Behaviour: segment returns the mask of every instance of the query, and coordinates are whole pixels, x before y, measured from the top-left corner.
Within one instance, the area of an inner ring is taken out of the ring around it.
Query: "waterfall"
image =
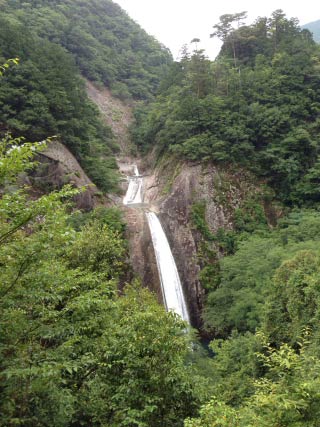
[[[179,314],[181,318],[189,323],[189,317],[177,268],[167,238],[159,220],[155,213],[151,212],[147,212],[146,214],[148,221],[156,257],[160,279],[164,303],[167,310],[171,310]]]
[[[167,311],[173,311],[179,315],[186,322],[190,323],[188,312],[178,272],[167,238],[159,220],[155,213],[151,212],[146,212],[146,216],[148,221],[150,231],[154,249],[158,268],[164,304]],[[128,189],[123,201],[124,204],[130,206],[141,205],[143,201],[142,189],[143,185],[143,179],[140,175],[137,166],[133,165],[135,175],[128,177],[129,183]]]

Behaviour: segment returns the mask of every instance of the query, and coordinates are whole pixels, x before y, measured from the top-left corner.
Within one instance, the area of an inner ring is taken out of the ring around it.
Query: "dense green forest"
[[[36,39],[21,23],[13,23],[0,17],[0,23],[2,30],[0,37],[0,51],[2,56],[8,58],[20,57],[19,65],[12,69],[2,77],[0,89],[0,129],[3,136],[8,131],[16,137],[24,136],[31,141],[41,140],[49,136],[56,136],[72,151],[91,178],[105,190],[115,189],[117,185],[116,170],[116,164],[113,155],[116,149],[110,129],[102,125],[97,109],[91,104],[86,95],[84,84],[71,57],[59,46],[44,40]]]
[[[21,23],[25,29],[52,43],[57,44],[72,54],[81,73],[91,81],[101,83],[112,89],[113,93],[122,98],[149,99],[156,93],[161,78],[172,61],[170,51],[149,35],[124,12],[117,4],[110,0],[69,0],[65,1],[53,0],[42,0],[29,2],[12,0],[6,0],[0,4],[1,16],[13,23]]]
[[[53,427],[319,427],[320,412],[320,187],[319,135],[320,131],[320,51],[307,30],[301,30],[297,21],[276,10],[270,18],[260,18],[250,26],[239,25],[246,14],[222,15],[211,36],[222,38],[223,46],[217,60],[209,62],[203,51],[185,52],[180,62],[174,63],[161,81],[158,95],[153,100],[162,72],[172,60],[165,49],[139,31],[118,6],[108,1],[32,2],[1,1],[0,71],[0,242],[0,426]],[[108,190],[116,188],[112,150],[116,149],[110,130],[100,124],[97,111],[88,100],[78,69],[87,77],[110,86],[120,97],[142,99],[136,108],[132,135],[142,153],[156,148],[159,159],[165,152],[182,161],[212,162],[223,168],[249,170],[263,190],[244,201],[234,213],[233,230],[211,231],[205,219],[205,201],[192,205],[192,225],[202,238],[202,270],[199,277],[206,292],[204,327],[212,340],[207,352],[174,313],[166,313],[152,294],[132,278],[123,218],[119,209],[101,207],[87,213],[73,211],[71,199],[78,191],[68,186],[35,199],[20,184],[20,177],[37,166],[35,154],[45,148],[45,138],[56,133]],[[280,220],[271,225],[261,201],[280,207]],[[133,65],[128,77],[123,63]],[[147,63],[141,62],[145,51],[149,52]],[[73,4],[77,6],[77,14],[70,13]]]

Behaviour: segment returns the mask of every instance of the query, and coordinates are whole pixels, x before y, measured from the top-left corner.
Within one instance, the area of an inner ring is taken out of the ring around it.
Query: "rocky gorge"
[[[130,138],[130,128],[133,118],[131,106],[113,97],[109,90],[98,88],[87,81],[87,91],[90,98],[98,107],[104,120],[112,129],[120,149],[117,159],[121,179],[120,183],[122,194],[103,197],[92,183],[68,149],[57,141],[50,144],[42,159],[47,165],[47,174],[55,185],[60,185],[66,180],[78,187],[86,186],[87,190],[78,196],[76,203],[78,208],[86,210],[98,205],[117,206],[122,210],[127,226],[127,236],[129,243],[130,263],[135,276],[158,296],[159,302],[163,302],[157,265],[148,224],[145,214],[145,206],[157,214],[165,231],[177,266],[190,315],[191,325],[201,330],[203,325],[202,312],[204,305],[205,291],[200,280],[200,272],[204,265],[203,243],[204,237],[193,221],[193,207],[199,203],[203,206],[205,223],[212,236],[221,229],[230,230],[234,228],[234,213],[252,193],[263,193],[249,174],[241,170],[227,170],[209,163],[205,164],[178,160],[171,156],[157,157],[154,152],[142,158],[132,154],[134,150]],[[122,199],[127,189],[128,183],[127,177],[132,175],[132,164],[137,164],[143,179],[143,193],[144,205],[137,207],[123,206]],[[213,241],[209,245],[218,258],[224,253],[217,243]],[[264,208],[271,224],[275,212],[265,203]]]
[[[204,303],[205,291],[201,285],[199,275],[202,267],[201,246],[203,237],[192,220],[192,209],[195,204],[201,202],[205,207],[205,219],[209,229],[213,234],[222,228],[232,230],[234,211],[240,207],[242,202],[252,190],[254,186],[241,171],[232,174],[219,169],[212,165],[205,166],[189,162],[179,163],[174,161],[168,163],[164,162],[154,167],[140,167],[144,176],[144,200],[159,217],[167,236],[180,276],[190,314],[191,324],[198,329],[202,329],[202,319],[201,315]],[[132,234],[131,215],[127,219],[129,226],[129,240],[135,243],[130,245],[133,259],[139,258],[139,254],[146,254],[139,259],[137,272],[143,280],[144,284],[157,283],[156,270],[149,265],[155,265],[152,255],[150,261],[150,236],[143,215],[140,216],[140,227],[139,245],[136,239],[137,229],[137,213],[135,219],[135,229]],[[219,257],[219,247],[215,248]]]

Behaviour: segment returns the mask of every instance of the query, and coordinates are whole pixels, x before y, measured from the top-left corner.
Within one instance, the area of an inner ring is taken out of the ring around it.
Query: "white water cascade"
[[[146,214],[148,221],[156,257],[160,279],[164,303],[167,311],[171,310],[179,314],[181,318],[189,323],[189,317],[177,268],[167,238],[160,222],[155,213],[151,212],[147,212]]]
[[[141,204],[142,202],[142,194],[143,180],[142,176],[139,175],[139,173],[138,169],[136,165],[133,166],[134,170],[134,175],[128,177],[129,183],[129,185],[125,196],[122,202],[126,205]]]
[[[159,220],[155,213],[151,212],[146,212],[157,263],[161,286],[164,304],[167,311],[171,310],[178,314],[184,321],[190,323],[189,316],[179,276],[178,272],[167,238]],[[134,164],[134,176],[128,176],[129,184],[128,189],[123,201],[124,204],[130,206],[141,205],[143,202],[142,187],[143,189],[143,179],[138,170],[137,166]]]

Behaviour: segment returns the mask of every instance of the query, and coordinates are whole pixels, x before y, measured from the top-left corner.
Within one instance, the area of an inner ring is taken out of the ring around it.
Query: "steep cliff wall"
[[[190,312],[191,321],[194,326],[201,328],[202,323],[201,314],[205,295],[199,280],[199,274],[201,267],[201,262],[199,255],[202,240],[201,235],[194,225],[192,219],[192,208],[195,203],[201,202],[205,203],[205,220],[211,232],[215,233],[222,228],[228,230],[233,229],[233,219],[235,210],[240,207],[242,202],[251,194],[260,191],[253,182],[251,177],[243,171],[228,171],[220,169],[213,165],[205,165],[176,162],[172,159],[164,162],[154,169],[145,170],[145,201],[150,204],[151,209],[157,212],[168,237],[181,279]]]
[[[76,206],[80,209],[89,210],[97,205],[106,202],[99,191],[86,174],[74,156],[64,145],[57,141],[51,141],[45,151],[38,155],[39,165],[31,174],[27,179],[31,185],[33,193],[50,191],[59,188],[68,183],[77,188],[83,188],[84,190],[74,198]]]
[[[125,207],[127,208],[123,208],[124,215],[127,225],[127,236],[129,243],[130,263],[135,274],[141,281],[143,285],[147,287],[156,294],[159,302],[163,302],[160,282],[155,255],[152,242],[149,228],[144,209]]]

